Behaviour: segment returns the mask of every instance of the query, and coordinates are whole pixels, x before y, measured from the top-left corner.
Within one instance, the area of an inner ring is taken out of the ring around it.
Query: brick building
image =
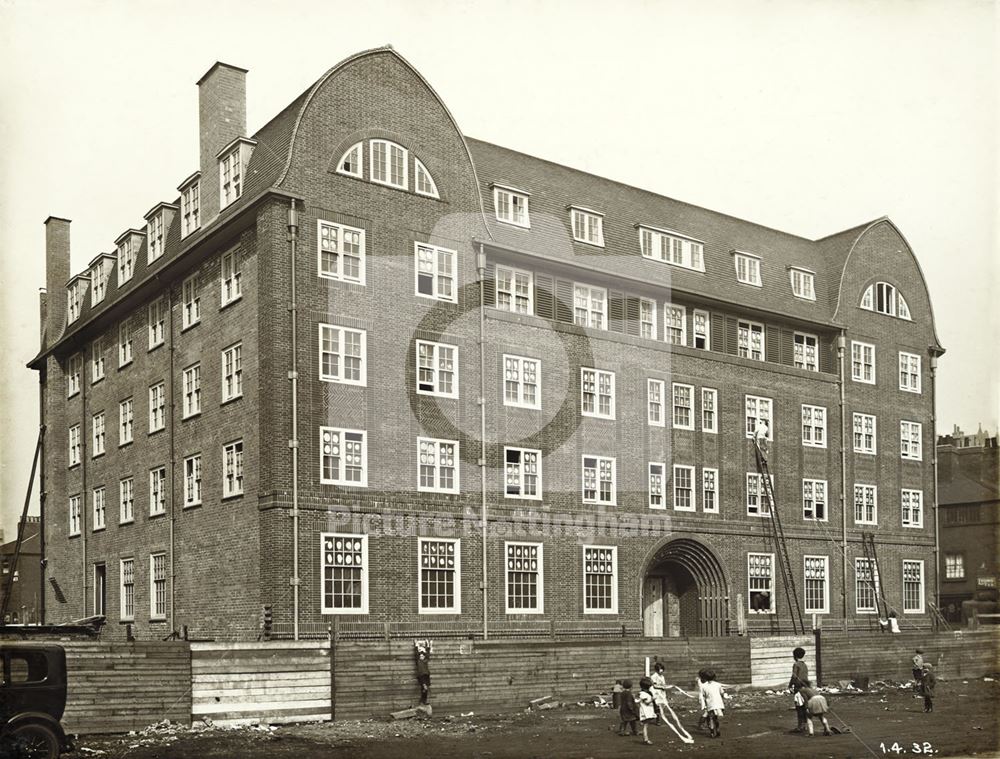
[[[11,591],[3,622],[17,624],[39,623],[41,619],[41,570],[40,521],[39,517],[29,516],[25,519],[22,544],[15,564],[16,540],[0,543],[0,602],[4,599],[9,579]]]
[[[331,623],[360,635],[371,633],[558,634],[562,631],[667,636],[789,629],[789,612],[750,444],[757,425],[767,422],[772,473],[801,607],[836,624],[870,627],[881,598],[912,626],[926,625],[935,581],[932,455],[934,369],[940,348],[924,278],[902,233],[885,217],[815,242],[465,137],[434,90],[399,54],[387,48],[360,53],[335,66],[250,138],[245,131],[245,70],[216,63],[199,82],[200,164],[167,202],[159,202],[81,274],[69,272],[69,221],[53,217],[46,222],[47,296],[42,296],[42,349],[30,365],[41,372],[45,439],[44,516],[48,621],[106,611],[112,624],[129,620],[139,636],[162,636],[185,625],[196,635],[250,637],[259,630],[262,605],[271,606],[277,634],[319,634]],[[881,594],[860,543],[863,531],[876,534]]]
[[[1000,452],[996,437],[980,430],[968,436],[955,426],[952,434],[940,436],[937,441],[937,455],[939,463],[939,504],[941,603],[943,612],[949,621],[962,622],[962,602],[973,600],[997,601],[1000,584],[1000,467]]]

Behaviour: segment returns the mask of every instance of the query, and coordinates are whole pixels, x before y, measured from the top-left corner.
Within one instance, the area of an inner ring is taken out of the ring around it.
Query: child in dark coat
[[[632,685],[631,681],[626,679],[622,683],[622,691],[620,695],[620,708],[619,706],[620,720],[619,735],[626,735],[626,725],[630,726],[632,735],[638,735],[637,725],[639,717],[638,708],[634,696],[631,691]]]
[[[921,687],[924,700],[924,713],[933,712],[933,699],[935,694],[936,682],[936,676],[930,663],[926,661],[923,665],[923,675],[921,681]]]
[[[793,732],[805,732],[808,719],[805,700],[798,692],[808,680],[808,667],[804,660],[806,652],[802,647],[796,647],[793,651],[793,671],[788,685],[793,694],[793,700],[795,705],[797,720],[797,726]]]

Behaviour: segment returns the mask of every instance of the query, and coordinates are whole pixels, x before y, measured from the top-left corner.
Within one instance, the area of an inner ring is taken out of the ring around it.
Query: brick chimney
[[[67,307],[66,284],[70,277],[70,220],[51,216],[45,221],[46,233],[46,332],[48,344],[52,345],[61,334],[65,324]]]
[[[40,329],[40,335],[42,342],[42,347],[46,347],[47,310],[47,293],[46,288],[39,288],[39,295]]]
[[[197,83],[199,88],[200,165],[201,177],[200,197],[201,225],[206,226],[218,216],[220,205],[218,153],[236,138],[246,136],[246,69],[219,62],[216,62]]]

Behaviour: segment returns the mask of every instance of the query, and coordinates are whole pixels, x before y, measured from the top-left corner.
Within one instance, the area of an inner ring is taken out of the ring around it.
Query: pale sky
[[[391,44],[420,71],[441,96],[466,134],[815,240],[886,214],[911,243],[929,283],[940,339],[947,350],[939,369],[938,430],[997,428],[1000,403],[1000,309],[994,303],[1000,283],[998,232],[998,2],[951,0],[743,0],[739,2],[655,2],[587,0],[564,2],[327,1],[272,2],[1,0],[0,10],[0,196],[0,522],[9,540],[23,501],[38,420],[37,375],[23,366],[38,350],[38,288],[44,285],[44,219],[51,214],[72,219],[73,273],[82,269],[158,201],[174,199],[176,186],[198,167],[197,79],[218,59],[248,69],[248,129],[253,133],[335,63],[358,50]]]

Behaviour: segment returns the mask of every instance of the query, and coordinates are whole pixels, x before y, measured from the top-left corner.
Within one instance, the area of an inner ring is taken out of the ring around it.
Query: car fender
[[[69,742],[60,722],[47,713],[30,711],[18,713],[5,722],[0,732],[5,735],[18,726],[27,723],[40,723],[49,727],[58,737],[64,747],[69,747]]]

